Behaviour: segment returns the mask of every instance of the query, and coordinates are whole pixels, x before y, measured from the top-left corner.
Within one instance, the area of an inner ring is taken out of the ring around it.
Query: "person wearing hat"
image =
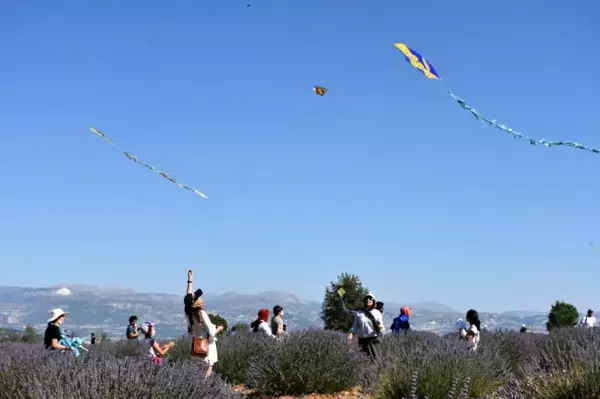
[[[252,322],[250,326],[253,332],[258,333],[262,337],[266,337],[277,338],[276,334],[273,334],[270,327],[268,323],[270,313],[268,309],[260,309],[257,314],[257,319],[253,322]]]
[[[48,324],[44,336],[44,345],[46,349],[55,350],[71,350],[69,346],[62,345],[58,342],[62,339],[60,328],[69,312],[64,312],[61,308],[57,308],[50,311],[50,317],[47,321]]]
[[[594,316],[594,313],[592,309],[589,309],[586,316],[582,318],[581,322],[580,324],[585,328],[594,328],[596,324],[596,320]]]
[[[356,312],[353,324],[347,339],[351,341],[354,335],[358,335],[358,343],[362,351],[374,360],[380,356],[380,343],[379,339],[382,335],[384,330],[382,313],[376,309],[376,303],[374,295],[370,293],[364,297],[363,302],[364,307],[360,310]]]

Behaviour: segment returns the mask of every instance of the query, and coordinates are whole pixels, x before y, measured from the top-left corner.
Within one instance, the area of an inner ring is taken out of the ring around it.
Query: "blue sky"
[[[286,290],[308,299],[322,299],[324,287],[341,272],[354,272],[383,300],[397,302],[438,301],[462,310],[547,309],[556,298],[573,302],[583,310],[597,304],[600,252],[591,251],[588,241],[600,242],[597,173],[600,156],[574,149],[534,147],[475,121],[440,89],[448,86],[482,112],[536,138],[573,140],[600,148],[598,113],[598,48],[600,3],[595,0],[527,2],[516,0],[499,2],[305,1],[61,1],[0,1],[0,168],[3,178],[0,187],[0,285],[46,286],[62,283],[117,284],[140,290],[178,293],[184,289],[187,268],[194,268],[197,282],[207,293]],[[393,42],[405,42],[429,59],[443,78],[442,86],[428,80],[406,63]],[[210,196],[206,202],[127,160],[120,151],[129,151]],[[88,131],[95,126],[117,142],[115,149]],[[315,83],[330,88],[326,97],[317,97],[311,90]]]

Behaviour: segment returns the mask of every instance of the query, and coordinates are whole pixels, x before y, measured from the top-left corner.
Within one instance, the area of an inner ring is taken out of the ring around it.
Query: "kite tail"
[[[197,195],[204,199],[209,199],[206,195],[196,189],[180,183],[173,177],[164,172],[160,171],[155,167],[146,163],[141,160],[136,156],[128,152],[124,152],[124,155],[129,159],[135,162],[156,173],[160,176],[168,180],[182,188],[192,192]],[[113,145],[116,144],[111,140],[102,132],[94,128],[90,128],[90,131],[94,133]]]
[[[519,132],[512,129],[504,124],[500,124],[495,120],[489,119],[482,115],[475,109],[466,103],[466,101],[455,95],[451,90],[446,90],[450,97],[451,97],[465,110],[469,111],[477,120],[501,130],[513,136],[514,138],[523,139],[529,142],[529,144],[534,145],[540,144],[547,147],[558,146],[564,146],[576,148],[598,154],[600,154],[600,150],[598,149],[592,148],[580,143],[567,141],[554,141],[535,139],[526,136]]]

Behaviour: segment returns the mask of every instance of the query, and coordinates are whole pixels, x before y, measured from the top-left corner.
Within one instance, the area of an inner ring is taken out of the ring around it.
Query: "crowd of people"
[[[205,307],[202,289],[193,290],[193,272],[189,269],[186,291],[184,298],[184,312],[188,326],[188,333],[192,341],[190,357],[203,366],[205,378],[212,374],[214,365],[218,362],[217,336],[225,327],[213,324]],[[352,341],[354,337],[358,337],[358,344],[362,351],[373,360],[380,356],[380,339],[386,331],[383,320],[384,303],[377,300],[371,292],[363,297],[363,307],[358,310],[349,310],[341,300],[343,310],[354,318],[348,336],[348,341]],[[143,349],[153,363],[162,364],[166,354],[176,344],[172,342],[162,346],[155,340],[156,324],[150,320],[138,326],[138,317],[134,315],[129,318],[129,323],[126,328],[126,340],[137,341],[141,336]],[[267,339],[282,340],[287,332],[287,327],[283,320],[284,310],[281,305],[275,305],[272,313],[267,309],[259,309],[257,317],[250,325],[252,331]],[[64,343],[65,335],[61,327],[69,313],[59,308],[51,310],[44,336],[45,349],[64,351],[74,350],[72,346]],[[476,351],[480,342],[482,329],[477,310],[470,309],[466,314],[465,320],[460,319],[454,324],[459,338],[468,342],[470,350]],[[410,329],[411,308],[403,305],[398,316],[394,318],[390,330],[392,334],[407,334]],[[596,326],[594,312],[590,309],[580,322],[581,327],[592,328]],[[96,344],[95,334],[91,333],[91,343]],[[520,332],[526,332],[527,328],[524,324]],[[230,334],[236,334],[235,327]]]

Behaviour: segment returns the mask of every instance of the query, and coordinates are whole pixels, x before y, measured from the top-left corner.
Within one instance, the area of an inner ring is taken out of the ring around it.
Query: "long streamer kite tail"
[[[98,130],[94,128],[89,128],[91,132],[97,135],[109,143],[113,145],[115,145],[116,144],[105,135],[105,134]]]
[[[467,104],[465,100],[457,96],[452,91],[447,90],[448,95],[454,99],[464,110],[468,111],[478,120],[482,122],[505,132],[516,138],[528,141],[530,145],[535,145],[539,144],[547,147],[558,146],[563,146],[575,148],[591,152],[596,154],[600,154],[600,149],[593,148],[580,143],[567,141],[554,141],[539,139],[533,139],[503,124],[499,123],[494,119],[490,119],[484,116],[471,106]]]
[[[208,199],[208,196],[207,196],[201,192],[195,189],[191,190],[196,194],[202,198],[206,200]]]
[[[179,186],[180,187],[192,192],[204,199],[209,199],[206,195],[201,192],[186,185],[179,183],[176,179],[165,172],[158,170],[153,166],[145,163],[141,159],[134,155],[128,152],[123,152],[126,157],[130,160],[141,165],[150,170],[156,173],[160,176]],[[105,134],[98,130],[94,128],[90,128],[90,131],[112,144],[115,145]]]

